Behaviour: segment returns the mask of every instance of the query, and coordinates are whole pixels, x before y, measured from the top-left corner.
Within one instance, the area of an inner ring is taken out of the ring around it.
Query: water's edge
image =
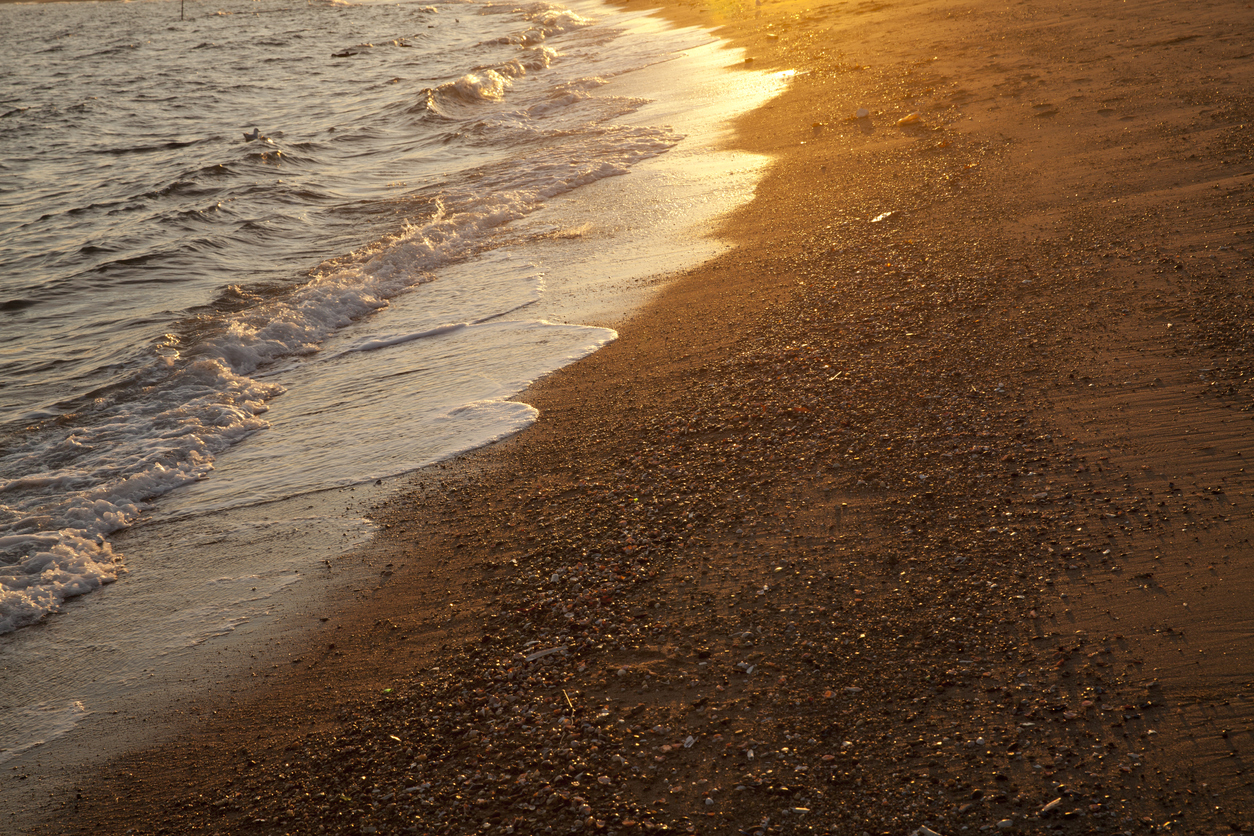
[[[0,754],[6,771],[30,778],[0,784],[0,810],[12,822],[35,821],[53,789],[67,787],[94,764],[163,739],[200,715],[214,699],[251,689],[256,671],[291,660],[313,627],[334,616],[337,600],[352,589],[379,585],[379,575],[368,559],[374,539],[373,512],[418,483],[473,477],[473,454],[452,467],[438,464],[374,483],[331,489],[179,520],[141,523],[115,538],[127,558],[127,576],[104,593],[69,602],[63,615],[22,631],[0,651],[5,663],[24,654],[24,664],[38,664],[76,643],[90,661],[66,673],[67,681],[47,683],[43,693],[60,694],[57,700],[39,699],[40,693],[13,695],[13,702],[24,702],[27,721],[43,734]],[[545,208],[519,225],[534,229],[583,227],[593,217],[608,234],[554,240],[543,258],[548,293],[533,315],[540,319],[614,327],[645,303],[665,277],[707,260],[727,247],[709,237],[717,217],[749,199],[766,161],[741,154],[712,155],[709,149],[730,135],[726,128],[638,167],[630,176],[603,180]],[[697,123],[719,112],[724,117],[762,103],[782,87],[782,78],[766,76],[740,107],[729,105],[719,83],[744,85],[745,75],[725,72],[738,56],[713,43],[686,59],[695,65],[686,76],[700,79],[689,96],[644,109],[635,119]],[[160,588],[168,574],[200,572],[213,579],[202,585],[192,614],[160,600]],[[122,625],[137,609],[148,615],[136,645],[114,637],[109,624]],[[676,71],[672,65],[633,76],[629,86],[665,88]],[[124,694],[110,674],[110,660],[128,659]],[[606,247],[611,229],[619,246]],[[511,400],[526,403],[525,390]],[[644,26],[665,25],[649,17]]]

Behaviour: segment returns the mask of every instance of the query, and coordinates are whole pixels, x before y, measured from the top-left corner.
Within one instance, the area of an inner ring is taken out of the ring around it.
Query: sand
[[[529,390],[541,420],[511,441],[419,475],[410,491],[377,514],[386,529],[358,560],[378,575],[328,611],[303,647],[224,698],[208,695],[179,735],[36,803],[51,814],[38,833],[692,833],[1247,832],[1253,830],[1254,579],[1250,380],[1254,74],[1250,3],[922,3],[785,3],[672,5],[666,14],[711,25],[749,50],[750,66],[797,70],[791,91],[739,124],[738,145],[776,159],[753,202],[727,220],[732,251],[673,281],[608,347]]]

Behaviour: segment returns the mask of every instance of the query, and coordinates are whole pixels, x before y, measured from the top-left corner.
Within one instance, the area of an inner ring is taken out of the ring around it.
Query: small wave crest
[[[342,352],[344,354],[374,351],[424,339],[442,336],[460,331],[468,327],[468,323],[452,323],[417,332],[397,335],[387,337],[373,338]]]
[[[487,101],[500,101],[511,82],[507,76],[495,69],[487,69],[477,73],[468,74],[454,81],[439,86],[432,91],[432,97],[446,100],[453,99],[464,102]]]
[[[528,73],[548,68],[557,53],[547,46],[527,49],[524,55],[492,68],[480,68],[457,79],[422,91],[421,99],[416,111],[430,111],[443,116],[452,116],[447,106],[468,105],[501,101],[516,79],[523,77]]]
[[[552,36],[592,25],[592,21],[568,9],[545,7],[527,14],[528,25],[522,30],[511,35],[504,36],[497,41],[524,45],[533,45],[541,43]],[[495,8],[489,7],[484,13],[513,13],[513,9],[508,5]]]
[[[501,101],[514,80],[532,72],[547,69],[558,55],[557,51],[543,44],[551,36],[592,25],[591,21],[569,10],[544,8],[526,15],[527,27],[521,31],[498,39],[496,43],[513,43],[523,48],[520,55],[506,62],[490,68],[480,68],[453,81],[423,90],[416,111],[427,111],[448,117],[445,106]],[[485,13],[502,12],[510,7],[488,7]]]

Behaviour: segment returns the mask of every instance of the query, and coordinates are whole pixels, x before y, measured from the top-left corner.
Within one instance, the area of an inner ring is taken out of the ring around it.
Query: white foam
[[[79,601],[72,616],[51,619],[37,629],[19,631],[0,640],[0,667],[5,673],[0,715],[0,762],[11,761],[37,780],[0,784],[0,809],[7,818],[35,811],[33,791],[46,798],[47,779],[63,766],[77,766],[111,756],[167,726],[157,709],[181,698],[202,699],[216,683],[249,664],[269,671],[284,630],[306,629],[328,611],[323,598],[335,583],[372,581],[343,561],[330,562],[369,539],[375,529],[367,520],[349,510],[356,496],[346,490],[198,518],[161,526],[139,526],[121,535],[134,567],[126,582]]]
[[[535,421],[536,409],[510,399],[539,377],[588,354],[616,337],[611,329],[508,319],[430,329],[423,326],[442,289],[465,291],[473,268],[469,264],[458,271],[459,282],[435,282],[426,294],[400,298],[375,324],[395,334],[354,346],[359,350],[328,351],[325,356],[289,367],[279,376],[288,394],[274,402],[270,417],[273,428],[220,457],[215,477],[167,499],[159,518],[195,514],[290,496],[331,486],[351,485],[404,473],[515,433]],[[508,270],[508,259],[499,257],[473,263],[486,273],[489,264]]]

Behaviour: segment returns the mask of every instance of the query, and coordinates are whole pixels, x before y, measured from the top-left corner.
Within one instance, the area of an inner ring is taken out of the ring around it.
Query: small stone
[[[558,646],[537,651],[532,653],[524,658],[524,662],[531,662],[555,654],[565,652],[568,646]]]

